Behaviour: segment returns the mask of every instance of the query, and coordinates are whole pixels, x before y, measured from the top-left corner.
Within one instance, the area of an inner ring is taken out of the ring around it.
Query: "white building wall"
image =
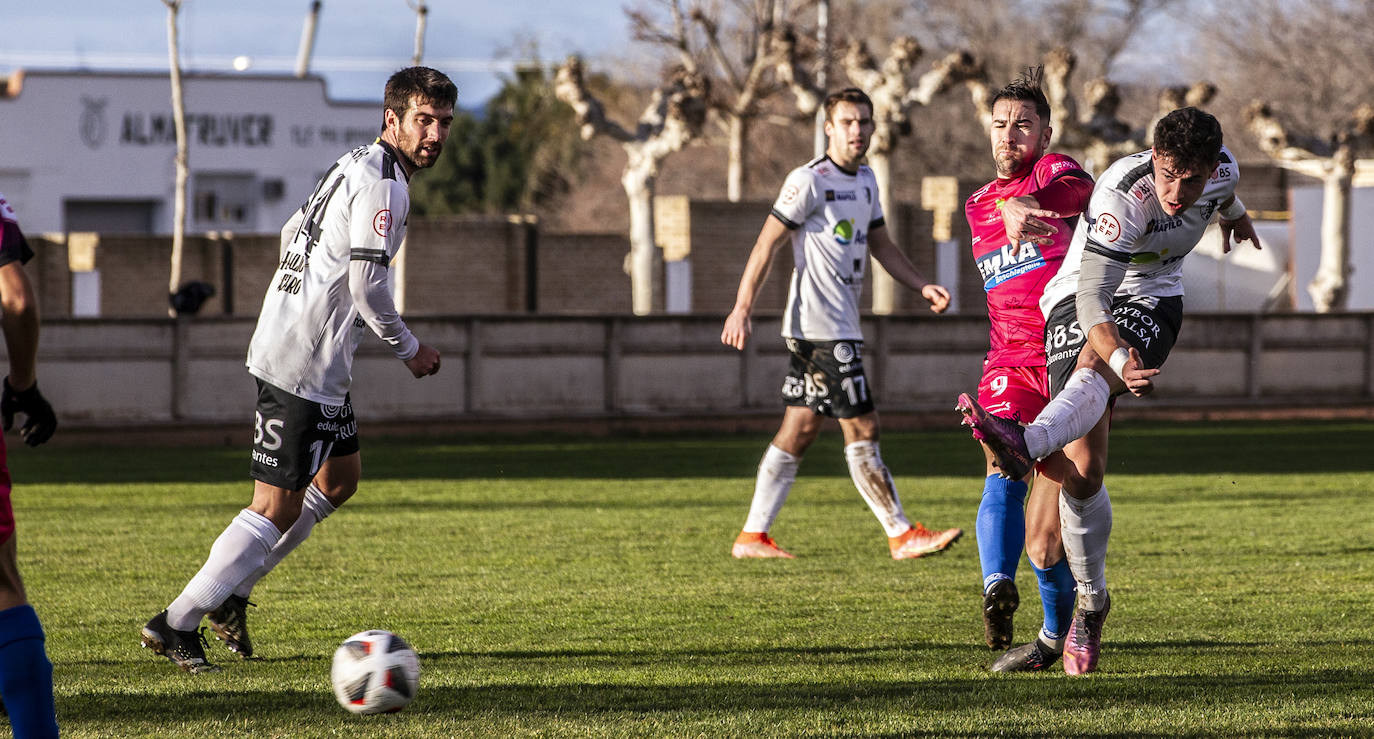
[[[172,230],[175,144],[168,74],[50,71],[25,71],[10,78],[9,94],[0,98],[0,188],[15,207],[27,232],[35,233],[65,231],[64,203],[75,201],[152,201],[152,232],[166,235]],[[338,103],[328,100],[323,79],[284,76],[189,74],[183,77],[188,128],[191,184],[194,191],[197,174],[248,177],[249,221],[231,230],[275,233],[293,210],[306,200],[323,170],[348,149],[373,141],[381,128],[381,89],[376,103]],[[188,215],[188,231],[194,233],[205,229]]]

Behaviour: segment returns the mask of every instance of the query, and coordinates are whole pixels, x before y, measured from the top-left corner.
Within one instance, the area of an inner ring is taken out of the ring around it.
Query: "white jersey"
[[[870,168],[861,165],[856,173],[845,172],[825,155],[790,172],[771,213],[792,230],[794,265],[782,328],[782,336],[814,341],[861,340],[859,302],[868,256],[868,233],[884,224],[876,180]]]
[[[375,322],[375,313],[359,303],[358,262],[381,284],[372,286],[372,293],[384,292],[383,304],[390,303],[389,280],[386,268],[404,240],[409,207],[407,177],[393,148],[380,140],[345,154],[322,177],[309,201],[283,228],[279,265],[269,286],[247,356],[249,373],[298,397],[329,405],[342,405],[351,381],[351,362],[366,325],[393,344],[399,356],[414,355],[417,343],[394,312],[387,316],[393,328],[385,333]]]
[[[1085,249],[1127,263],[1125,276],[1115,295],[1162,297],[1183,295],[1182,267],[1184,257],[1195,247],[1220,205],[1233,196],[1239,177],[1239,170],[1229,150],[1223,147],[1216,167],[1199,198],[1193,205],[1176,215],[1167,215],[1159,202],[1154,181],[1150,150],[1122,158],[1113,163],[1098,180],[1084,215],[1080,220],[1060,271],[1046,287],[1040,303],[1042,311],[1047,317],[1056,304],[1077,292],[1081,260]]]

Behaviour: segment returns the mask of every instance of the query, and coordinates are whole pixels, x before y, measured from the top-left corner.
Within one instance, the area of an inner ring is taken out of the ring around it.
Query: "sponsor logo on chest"
[[[985,290],[990,290],[1007,281],[1028,273],[1044,266],[1046,262],[1041,252],[1034,243],[1026,242],[1021,244],[1016,253],[1012,253],[1013,245],[1009,243],[978,257],[976,261],[984,282]]]
[[[1177,216],[1151,219],[1147,224],[1144,232],[1145,234],[1158,233],[1163,233],[1182,226],[1183,222],[1182,218]]]

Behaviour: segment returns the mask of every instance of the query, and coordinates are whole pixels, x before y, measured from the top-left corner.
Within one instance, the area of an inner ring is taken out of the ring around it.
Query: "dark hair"
[[[860,88],[850,87],[829,94],[824,101],[825,119],[830,121],[834,108],[841,102],[847,102],[857,105],[866,105],[870,115],[874,114],[874,107],[872,101]]]
[[[453,107],[457,100],[457,90],[455,84],[444,74],[431,68],[420,66],[414,66],[399,70],[390,77],[385,86],[384,107],[396,113],[399,118],[403,118],[413,99],[418,97],[422,103],[427,102],[439,107]]]
[[[1153,134],[1153,148],[1157,156],[1170,159],[1178,166],[1203,168],[1210,172],[1218,160],[1223,141],[1222,127],[1214,116],[1190,106],[1174,110],[1165,116],[1156,124]]]
[[[996,93],[990,104],[990,110],[1000,100],[1008,100],[1028,102],[1033,103],[1037,115],[1043,125],[1049,125],[1051,117],[1051,108],[1047,98],[1042,88],[1043,65],[1026,69],[1016,78]]]

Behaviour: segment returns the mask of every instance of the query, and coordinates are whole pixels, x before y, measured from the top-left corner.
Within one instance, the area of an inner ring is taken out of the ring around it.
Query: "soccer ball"
[[[393,633],[382,630],[370,630],[353,635],[343,642],[334,654],[331,671],[331,679],[335,695],[339,703],[350,712],[364,714],[399,711],[412,700],[418,687],[419,669],[418,656],[408,643]]]

